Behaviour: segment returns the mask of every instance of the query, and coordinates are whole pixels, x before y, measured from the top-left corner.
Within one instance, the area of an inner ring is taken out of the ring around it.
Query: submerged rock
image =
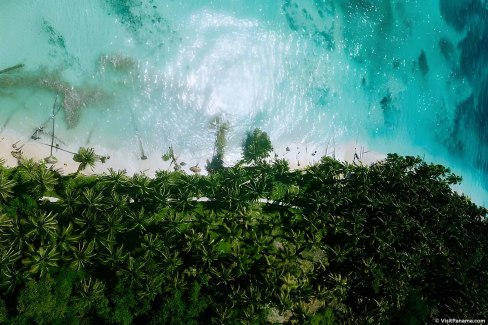
[[[75,127],[79,122],[82,109],[88,106],[103,103],[109,103],[111,100],[111,96],[100,88],[89,86],[83,87],[79,86],[75,86],[62,79],[61,75],[59,71],[52,72],[43,67],[35,71],[25,72],[14,76],[6,75],[0,78],[0,88],[7,89],[17,89],[26,88],[46,90],[59,95],[62,100],[62,106],[65,111],[65,120],[69,128]]]
[[[73,55],[68,51],[66,41],[63,35],[57,30],[54,27],[51,23],[44,19],[42,25],[42,29],[48,38],[48,42],[51,47],[49,51],[49,55],[55,60],[61,64],[65,66],[71,66],[79,64],[79,59]]]
[[[119,71],[129,72],[137,67],[137,61],[132,58],[128,56],[124,55],[116,54],[111,55],[102,55],[99,60],[99,65],[101,69],[108,68],[106,67]]]
[[[388,127],[392,127],[396,125],[397,123],[397,116],[398,110],[393,104],[393,98],[391,93],[389,89],[386,95],[382,98],[380,102],[380,106],[383,112],[384,124]]]
[[[425,76],[429,71],[429,67],[427,61],[426,53],[422,50],[418,58],[418,64],[420,72]]]
[[[129,0],[104,0],[107,5],[108,14],[117,16],[124,27],[133,34],[135,38],[139,43],[152,48],[161,48],[167,42],[172,42],[178,39],[176,32],[170,25],[168,20],[162,16],[157,7],[152,0],[141,1]]]
[[[380,102],[381,108],[384,110],[390,109],[390,107],[392,100],[391,94],[389,91],[388,94],[382,98],[382,100]]]
[[[299,2],[295,0],[286,0],[283,5],[283,10],[286,16],[289,28],[295,31],[303,33],[311,37],[315,43],[329,50],[335,50],[335,41],[333,36],[335,25],[335,6],[334,2],[330,0],[316,1],[312,3],[304,2],[306,3]]]
[[[62,34],[56,31],[54,28],[48,21],[44,20],[43,23],[43,30],[48,34],[49,40],[49,44],[53,45],[58,46],[63,49],[66,49],[66,43],[64,38]]]

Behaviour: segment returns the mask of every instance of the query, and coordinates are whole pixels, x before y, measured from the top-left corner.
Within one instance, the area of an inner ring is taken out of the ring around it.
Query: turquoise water
[[[150,159],[158,159],[169,145],[202,165],[212,155],[215,131],[210,125],[217,117],[230,123],[228,159],[238,157],[241,140],[248,129],[259,127],[268,132],[277,149],[291,143],[302,143],[318,148],[354,141],[376,151],[420,155],[431,161],[446,164],[466,179],[462,189],[482,205],[487,201],[488,171],[486,116],[488,112],[485,46],[488,8],[484,0],[455,1],[449,0],[215,0],[118,1],[111,0],[61,1],[57,0],[3,0],[0,4],[0,69],[24,63],[23,68],[0,75],[0,122],[6,129],[27,136],[48,119],[56,94],[62,104],[57,120],[56,133],[69,150],[75,150],[81,145],[101,146],[108,152],[123,152],[129,165],[140,157],[140,144]]]

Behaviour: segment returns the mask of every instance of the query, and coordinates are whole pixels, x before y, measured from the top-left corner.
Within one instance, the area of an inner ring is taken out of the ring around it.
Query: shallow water
[[[8,129],[28,136],[49,117],[54,99],[58,95],[62,108],[57,116],[56,134],[72,151],[81,145],[101,145],[109,151],[124,151],[129,165],[140,157],[141,143],[148,158],[158,159],[168,146],[202,164],[212,155],[215,132],[210,123],[217,117],[230,123],[228,159],[238,157],[241,140],[247,130],[258,126],[269,133],[276,148],[286,147],[290,143],[302,143],[319,148],[354,141],[376,151],[420,155],[431,161],[446,164],[466,179],[462,189],[479,203],[487,203],[488,169],[486,116],[488,112],[486,60],[488,8],[483,0],[456,1],[452,0],[282,0],[191,0],[142,1],[90,0],[74,2],[55,0],[7,0],[0,3],[0,70],[21,63],[23,68],[0,74],[0,123]]]

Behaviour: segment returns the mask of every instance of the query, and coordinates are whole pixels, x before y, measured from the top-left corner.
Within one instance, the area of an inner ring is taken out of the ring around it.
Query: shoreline
[[[287,160],[291,169],[301,169],[319,162],[322,157],[327,155],[346,162],[358,161],[368,165],[372,163],[385,158],[386,154],[373,151],[368,151],[366,146],[351,141],[332,148],[325,146],[315,146],[297,143],[292,143],[285,147],[279,146],[272,151],[271,157],[283,158]],[[88,175],[98,175],[107,172],[109,168],[116,170],[126,170],[129,176],[141,172],[153,178],[157,170],[173,170],[173,166],[170,166],[170,161],[165,161],[161,158],[163,152],[157,157],[150,155],[147,160],[142,160],[134,154],[131,155],[121,150],[108,150],[102,146],[94,145],[86,147],[93,147],[97,155],[111,157],[104,163],[97,161],[93,169],[89,167],[81,173]],[[39,162],[50,155],[50,144],[23,137],[4,129],[0,136],[0,155],[5,161],[4,165],[10,167],[18,166],[18,160],[11,153],[20,149],[24,158]],[[79,164],[73,160],[73,154],[79,150],[64,147],[53,148],[53,156],[57,158],[57,163],[47,165],[59,170],[64,175],[76,172]],[[188,174],[192,174],[191,167],[199,166],[202,174],[206,174],[205,167],[206,161],[199,161],[190,155],[180,156],[176,153],[179,162],[184,161],[185,165],[181,166],[181,170]],[[235,153],[226,156],[224,162],[226,166],[233,166],[241,157]]]
[[[290,170],[304,169],[308,166],[318,163],[322,157],[328,156],[347,163],[359,162],[367,166],[386,158],[386,154],[376,151],[370,150],[365,146],[356,141],[350,141],[345,143],[337,144],[333,148],[329,145],[311,145],[292,142],[287,146],[276,146],[271,154],[271,158],[285,159],[288,161]],[[87,145],[94,148],[96,155],[111,157],[104,163],[97,161],[94,168],[87,167],[81,174],[86,175],[101,175],[108,172],[110,168],[117,170],[125,170],[128,176],[141,173],[153,178],[158,170],[174,171],[173,167],[169,162],[162,159],[163,152],[156,154],[148,154],[148,159],[142,161],[135,152],[120,150],[111,150],[99,145]],[[21,148],[24,158],[39,162],[49,156],[51,145],[20,136],[9,128],[0,133],[0,157],[5,160],[4,166],[16,168],[18,161],[11,152]],[[488,192],[480,190],[476,180],[472,176],[464,175],[458,170],[454,170],[455,174],[464,176],[461,184],[452,186],[452,189],[461,194],[466,195],[480,206],[487,206],[486,199]],[[63,175],[73,174],[77,171],[79,164],[73,160],[73,154],[77,149],[63,147],[58,149],[53,148],[53,155],[59,160],[54,164],[45,164],[56,169]],[[187,174],[192,175],[191,167],[198,166],[201,170],[200,175],[208,175],[205,169],[206,159],[210,160],[211,156],[205,159],[188,154],[180,154],[175,152],[178,162],[184,161],[185,165],[180,169]],[[242,157],[235,150],[225,156],[224,167],[234,166]]]

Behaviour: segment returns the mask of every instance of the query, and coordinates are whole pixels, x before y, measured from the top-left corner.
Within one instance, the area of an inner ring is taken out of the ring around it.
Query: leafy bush
[[[248,132],[245,140],[243,144],[243,155],[244,161],[249,162],[256,162],[268,157],[273,149],[271,142],[267,133],[255,128],[253,132]]]

